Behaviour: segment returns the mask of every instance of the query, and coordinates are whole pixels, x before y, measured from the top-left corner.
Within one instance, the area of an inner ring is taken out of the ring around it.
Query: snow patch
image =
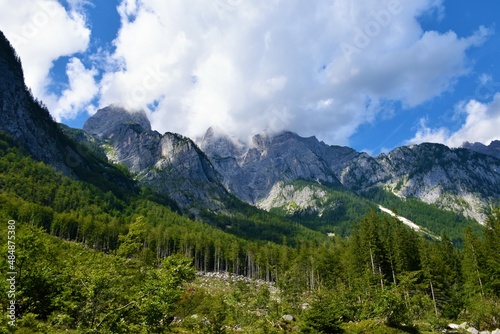
[[[414,223],[408,219],[404,217],[396,215],[395,213],[388,209],[380,205],[378,206],[380,210],[391,215],[391,216],[395,217],[404,224],[416,231],[421,231],[421,227]]]
[[[424,227],[422,227],[414,223],[408,219],[404,217],[396,215],[395,213],[388,209],[380,205],[378,205],[379,209],[384,212],[396,218],[404,224],[412,229],[412,230],[423,233],[436,240],[441,240],[441,237],[438,236],[433,233]]]

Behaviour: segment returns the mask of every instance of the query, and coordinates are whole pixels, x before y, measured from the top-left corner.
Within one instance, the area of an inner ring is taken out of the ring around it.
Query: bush
[[[492,329],[500,327],[500,301],[494,299],[482,298],[479,296],[476,297],[478,298],[471,302],[468,311],[468,319],[470,324],[474,327],[480,329]]]
[[[393,290],[385,290],[380,294],[376,308],[376,315],[381,318],[385,319],[385,323],[389,326],[396,327],[404,325],[408,326],[411,325],[411,320],[409,312],[407,307],[403,299],[400,294]]]
[[[342,313],[341,309],[332,296],[328,295],[318,295],[312,303],[309,309],[304,314],[301,332],[306,333],[342,333],[343,331],[340,326],[342,321]]]

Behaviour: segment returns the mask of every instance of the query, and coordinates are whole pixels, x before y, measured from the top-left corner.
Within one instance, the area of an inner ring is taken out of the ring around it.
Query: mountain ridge
[[[284,188],[276,188],[280,183],[301,180],[326,185],[332,189],[339,188],[361,194],[373,188],[383,188],[403,199],[413,197],[443,209],[460,213],[483,224],[491,206],[496,204],[500,196],[500,160],[493,155],[486,155],[467,148],[450,148],[441,144],[426,143],[398,147],[391,151],[374,157],[347,147],[328,145],[313,136],[305,138],[289,131],[274,133],[264,132],[253,136],[249,142],[244,142],[235,137],[229,136],[213,128],[209,128],[204,135],[193,140],[177,134],[167,133],[162,135],[153,130],[144,112],[129,112],[116,106],[110,106],[100,110],[85,123],[84,130],[102,140],[110,161],[123,164],[133,173],[137,175],[136,179],[163,192],[172,194],[180,207],[192,208],[200,205],[216,211],[226,209],[225,201],[232,195],[254,206],[272,210],[272,203],[283,203],[276,196],[295,198],[301,194],[283,193]],[[326,208],[309,206],[308,210],[323,212]]]
[[[500,140],[494,140],[488,145],[478,142],[471,143],[469,142],[464,142],[461,146],[461,148],[465,148],[480,153],[493,156],[500,159]]]
[[[205,151],[221,175],[225,176],[224,182],[230,191],[240,198],[254,205],[265,199],[267,203],[272,203],[273,199],[267,197],[277,182],[303,179],[309,181],[326,183],[334,187],[343,187],[357,193],[376,187],[385,188],[402,198],[410,196],[452,211],[459,212],[480,222],[484,222],[488,208],[500,198],[500,159],[463,148],[452,149],[441,144],[426,143],[399,147],[388,153],[372,157],[367,154],[350,148],[324,144],[313,137],[305,138],[287,131],[274,135],[255,135],[250,144],[234,151],[234,140],[223,135],[215,135],[211,129],[209,134],[197,140],[201,149]],[[251,185],[251,196],[244,192],[247,184]],[[282,177],[277,177],[282,170]],[[300,168],[305,164],[308,168]]]

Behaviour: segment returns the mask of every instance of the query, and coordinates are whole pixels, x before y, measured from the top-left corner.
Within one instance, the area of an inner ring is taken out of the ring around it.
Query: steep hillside
[[[430,204],[434,204],[441,208],[461,213],[466,216],[483,223],[492,205],[497,203],[500,196],[500,160],[493,157],[487,156],[463,149],[451,149],[443,145],[424,143],[424,144],[398,148],[387,154],[382,154],[376,158],[385,169],[391,172],[391,179],[382,184],[401,198],[414,197]]]
[[[258,207],[289,218],[299,223],[312,229],[318,230],[326,234],[349,235],[356,221],[358,221],[373,208],[376,208],[375,204],[368,199],[363,198],[348,190],[340,187],[335,189],[318,183],[301,180],[295,181],[279,182],[274,185],[267,197],[257,203]]]
[[[55,167],[67,175],[92,182],[109,190],[119,191],[119,187],[133,189],[133,182],[126,178],[121,171],[113,167],[89,152],[83,147],[64,135],[57,123],[52,119],[50,113],[42,103],[34,98],[24,82],[24,77],[21,63],[14,50],[1,31],[0,33],[0,131],[7,133],[21,145],[23,149],[33,157]]]

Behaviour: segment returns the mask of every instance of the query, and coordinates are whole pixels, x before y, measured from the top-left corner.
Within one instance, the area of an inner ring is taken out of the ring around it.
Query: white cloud
[[[69,83],[69,87],[63,91],[60,97],[54,95],[48,96],[47,104],[53,116],[59,121],[63,119],[71,119],[77,116],[77,114],[83,110],[93,111],[90,104],[94,97],[98,94],[99,90],[98,86],[94,78],[98,73],[96,69],[86,69],[79,59],[75,58],[71,58],[67,65],[66,72]]]
[[[445,128],[432,128],[427,125],[428,122],[427,118],[421,118],[419,122],[419,128],[414,137],[404,143],[407,145],[412,144],[419,144],[424,142],[439,143],[445,143],[447,139],[450,135],[449,130]]]
[[[306,2],[302,1],[236,0],[191,1],[123,0],[119,8],[122,26],[115,42],[116,48],[111,61],[121,65],[120,70],[106,73],[102,82],[101,105],[119,102],[130,108],[140,108],[154,103],[152,118],[153,127],[161,131],[173,131],[196,137],[211,125],[244,136],[264,130],[290,129],[304,135],[314,134],[329,142],[345,144],[360,124],[369,121],[384,112],[382,107],[387,100],[400,101],[406,107],[416,106],[450,89],[458,77],[468,73],[466,50],[484,39],[489,32],[482,28],[470,37],[460,38],[454,33],[423,32],[416,17],[429,12],[443,13],[442,2],[435,0],[420,0],[409,3],[396,0],[382,2],[373,0],[353,1],[342,0]]]
[[[86,26],[83,14],[74,9],[67,11],[57,0],[26,0],[13,2],[8,0],[0,0],[0,28],[13,45],[20,57],[23,65],[26,83],[32,90],[35,96],[46,101],[45,90],[49,80],[47,76],[54,61],[63,56],[67,56],[86,50],[90,37],[90,31]],[[79,0],[72,0],[70,6],[72,8],[83,2]]]
[[[494,140],[498,139],[498,129],[500,129],[500,93],[496,93],[490,103],[482,103],[475,100],[471,100],[467,102],[460,103],[457,107],[458,111],[466,114],[466,118],[464,123],[460,129],[455,132],[451,132],[444,128],[431,128],[427,126],[425,120],[421,120],[420,127],[414,138],[406,143],[412,143],[433,142],[442,143],[451,147],[460,147],[465,141],[474,142],[478,141],[487,144]]]

